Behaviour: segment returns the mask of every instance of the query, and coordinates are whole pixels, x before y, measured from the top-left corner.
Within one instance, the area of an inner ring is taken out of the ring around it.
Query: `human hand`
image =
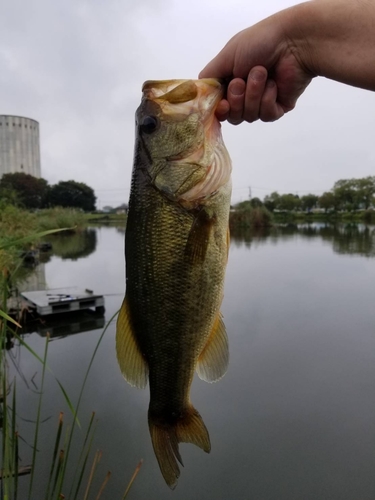
[[[279,13],[239,33],[231,39],[223,49],[200,73],[199,78],[217,77],[229,80],[226,96],[219,104],[216,112],[217,116],[221,121],[226,120],[236,125],[244,121],[253,122],[259,119],[266,122],[275,121],[294,108],[298,99],[315,75],[307,69],[307,65],[302,62],[306,52],[303,41],[290,39],[285,26],[288,21],[288,10]]]

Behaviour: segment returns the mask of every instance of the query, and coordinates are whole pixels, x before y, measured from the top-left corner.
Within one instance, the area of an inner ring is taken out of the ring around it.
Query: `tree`
[[[20,172],[15,173],[9,173],[3,175],[0,181],[0,191],[5,199],[6,199],[11,203],[17,204],[28,209],[32,209],[43,208],[48,194],[49,186],[47,181],[42,178],[37,178],[28,174]]]
[[[259,198],[255,197],[250,200],[250,204],[252,208],[257,208],[263,206],[263,203]]]
[[[317,196],[313,194],[309,194],[302,196],[300,200],[301,202],[301,206],[302,210],[307,211],[311,211],[311,209],[315,207],[318,201],[318,196]]]
[[[280,196],[278,202],[277,207],[279,210],[286,211],[291,211],[296,209],[299,208],[300,204],[300,200],[298,196],[299,195],[289,194],[285,194]]]
[[[375,176],[367,176],[369,177],[357,179],[355,182],[356,196],[358,204],[363,206],[363,208],[368,209],[370,205],[374,204],[375,192]]]
[[[338,198],[341,208],[346,209],[350,211],[354,209],[363,208],[367,209],[374,201],[375,191],[375,176],[368,176],[368,177],[357,179],[345,179],[337,181],[334,185],[333,190],[334,195]]]
[[[250,200],[245,200],[240,202],[233,206],[237,210],[250,210],[251,208],[251,204]]]
[[[79,208],[85,211],[95,211],[96,197],[93,189],[84,183],[77,182],[72,180],[67,181],[61,181],[51,187],[48,198],[49,204],[51,206],[72,207]]]
[[[325,192],[319,197],[318,202],[319,206],[327,212],[329,209],[337,210],[337,209],[339,205],[339,201],[335,195],[331,192]]]
[[[280,199],[280,195],[276,192],[274,192],[269,195],[266,195],[264,199],[264,205],[269,211],[273,212],[275,208],[278,208],[278,204]]]
[[[358,207],[355,179],[342,179],[335,183],[332,191],[338,201],[339,207],[342,209],[350,211]]]

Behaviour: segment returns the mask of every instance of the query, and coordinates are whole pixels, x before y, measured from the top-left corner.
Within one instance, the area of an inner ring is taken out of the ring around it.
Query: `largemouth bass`
[[[195,369],[201,379],[210,382],[218,380],[225,374],[228,363],[228,341],[220,310],[229,242],[228,224],[231,189],[231,161],[222,139],[220,123],[215,116],[215,109],[223,94],[222,84],[216,79],[195,80],[147,81],[143,86],[143,97],[136,114],[136,141],[125,243],[126,271],[126,294],[118,317],[116,341],[117,357],[123,375],[131,385],[143,388],[150,381],[150,401],[148,413],[149,428],[154,450],[164,479],[171,488],[175,487],[180,470],[177,461],[182,464],[178,444],[182,442],[193,443],[209,453],[210,449],[209,435],[201,417],[190,401],[190,389]]]

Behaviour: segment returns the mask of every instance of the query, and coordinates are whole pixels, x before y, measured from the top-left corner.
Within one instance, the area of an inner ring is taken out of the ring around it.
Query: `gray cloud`
[[[82,1],[15,0],[3,3],[0,21],[0,113],[28,116],[39,120],[41,131],[42,175],[51,183],[72,178],[87,183],[95,189],[102,205],[116,205],[128,199],[134,139],[134,112],[139,103],[141,86],[144,80],[173,78],[196,77],[199,71],[236,32],[279,9],[297,2],[269,0],[256,2],[214,0],[181,2],[177,0],[141,1],[98,0]],[[276,123],[223,127],[225,141],[233,159],[234,201],[246,198],[250,185],[254,195],[262,197],[272,190],[321,192],[330,188],[338,178],[372,175],[375,160],[372,144],[375,117],[372,93],[321,80],[312,82],[295,111]]]

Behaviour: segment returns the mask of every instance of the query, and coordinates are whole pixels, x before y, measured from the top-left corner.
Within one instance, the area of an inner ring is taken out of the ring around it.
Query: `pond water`
[[[184,464],[176,491],[172,491],[165,485],[153,453],[147,422],[148,391],[131,388],[122,377],[115,358],[115,324],[111,324],[104,335],[89,375],[79,415],[83,431],[77,429],[77,441],[81,439],[93,410],[98,421],[93,448],[102,450],[96,489],[108,470],[113,473],[102,499],[120,499],[138,461],[143,457],[144,463],[129,495],[129,499],[228,500],[318,500],[374,500],[375,493],[375,227],[313,225],[280,227],[265,233],[233,233],[222,309],[230,342],[230,365],[227,375],[217,384],[208,384],[196,378],[192,388],[192,401],[202,416],[210,434],[212,450],[209,455],[192,445],[180,445]],[[34,279],[50,288],[73,286],[88,288],[106,296],[105,322],[120,308],[124,290],[123,228],[99,226],[77,237],[57,237],[53,240],[54,252],[40,267]],[[41,433],[38,456],[39,467],[33,498],[44,498],[44,486],[48,476],[59,412],[64,411],[64,419],[71,422],[70,414],[55,377],[63,384],[72,402],[76,402],[86,370],[102,331],[103,318],[96,318],[94,323],[79,324],[78,319],[69,325],[55,325],[48,351],[48,364],[53,373],[47,373],[43,400]],[[34,425],[26,420],[35,419],[42,367],[24,348],[16,345],[9,353],[11,373],[19,372],[17,381],[19,430],[22,437],[30,441]],[[41,355],[45,346],[45,328],[34,326],[24,339]],[[30,463],[31,447],[22,443],[21,454],[23,464]],[[28,478],[21,478],[21,489],[26,487]]]

